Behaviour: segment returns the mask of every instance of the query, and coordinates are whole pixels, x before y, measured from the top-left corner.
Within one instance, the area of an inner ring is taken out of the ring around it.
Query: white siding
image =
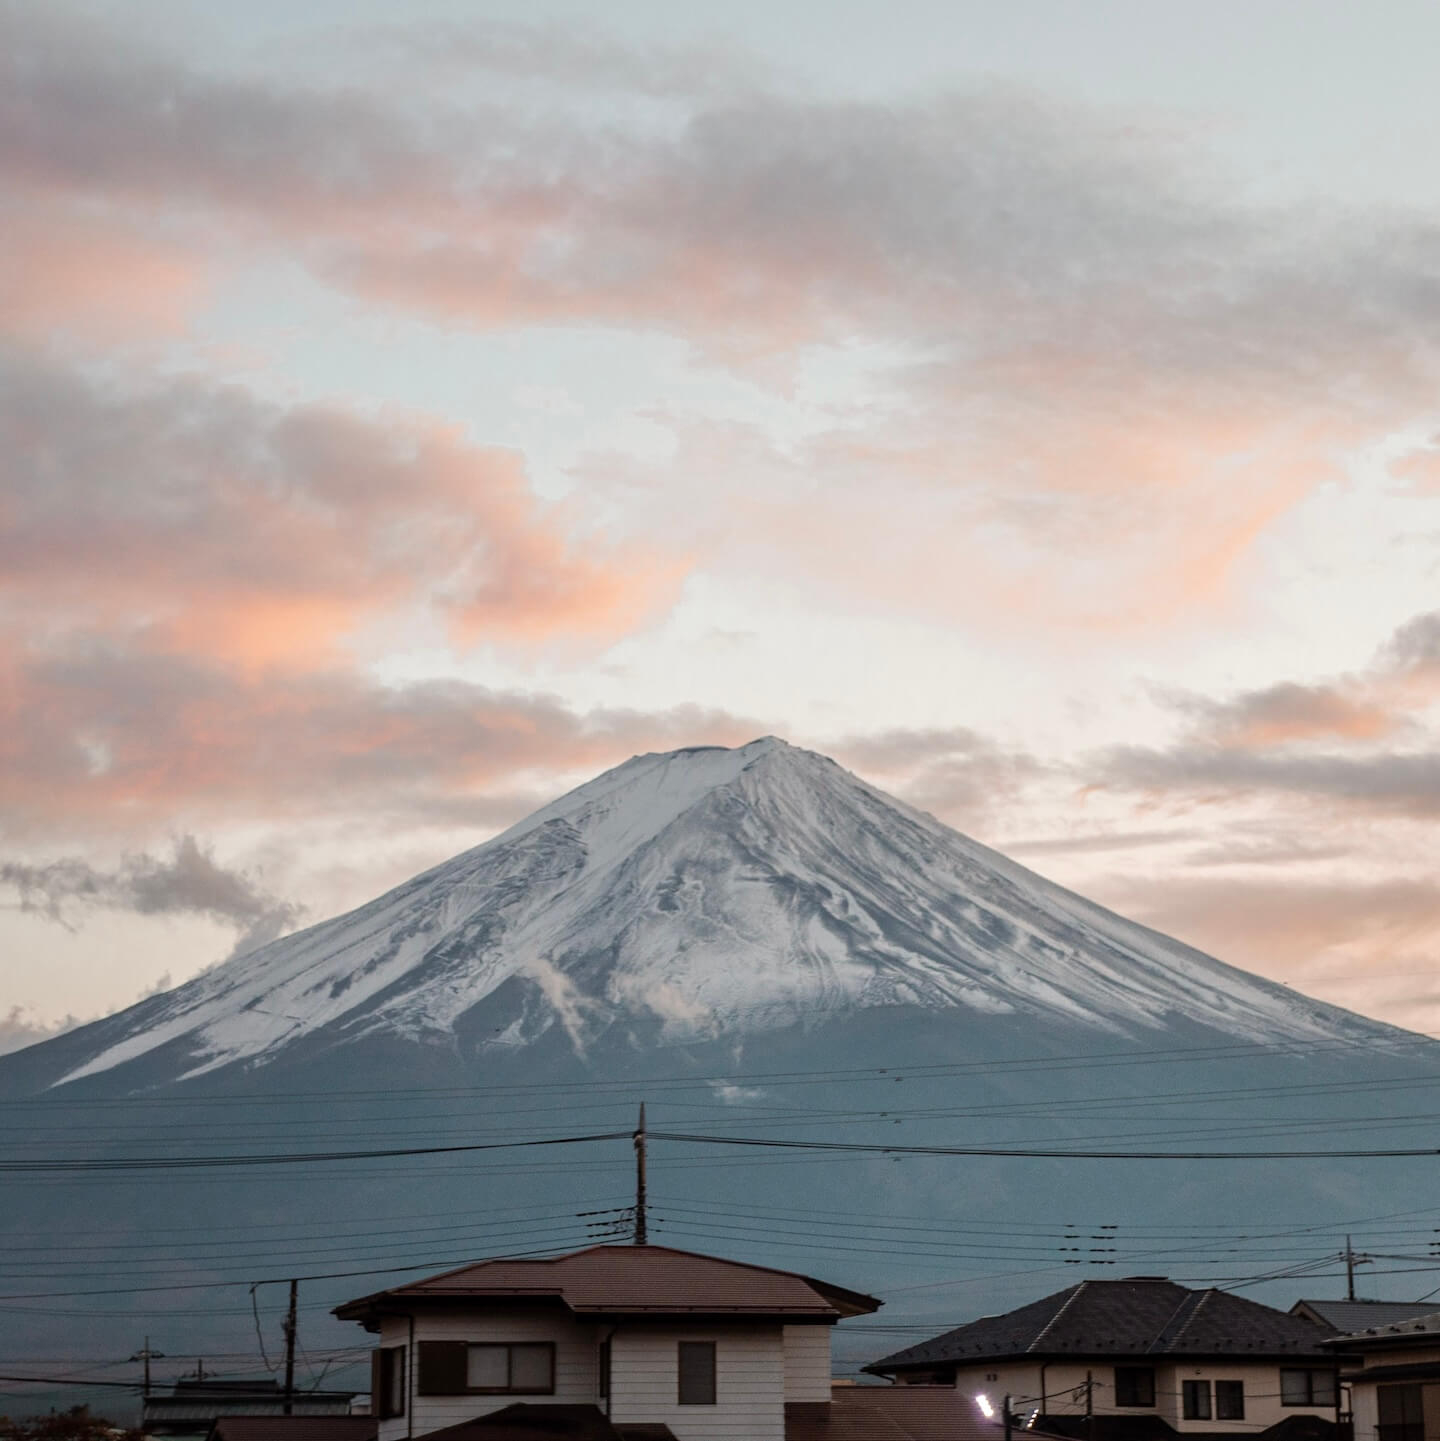
[[[400,1441],[481,1416],[519,1401],[593,1404],[598,1402],[598,1327],[577,1321],[557,1309],[518,1309],[439,1316],[416,1316],[414,1324],[414,1343],[430,1340],[460,1340],[476,1342],[551,1341],[556,1345],[554,1395],[486,1395],[418,1396],[415,1354],[407,1355],[407,1392],[413,1415],[382,1420],[379,1424],[379,1441]],[[410,1323],[404,1318],[389,1318],[383,1323],[380,1345],[408,1344]]]
[[[694,1327],[645,1328],[623,1321],[612,1342],[612,1418],[618,1422],[666,1423],[680,1441],[784,1441],[785,1368],[782,1329],[779,1325],[698,1325]],[[716,1346],[716,1405],[678,1405],[678,1343],[682,1341],[713,1341]]]
[[[831,1381],[831,1329],[829,1325],[794,1324],[783,1326],[784,1370],[784,1401],[789,1402],[829,1402]]]
[[[1046,1410],[1053,1414],[1084,1414],[1087,1373],[1091,1380],[1093,1412],[1099,1415],[1159,1415],[1179,1431],[1234,1432],[1238,1439],[1294,1415],[1314,1415],[1334,1420],[1334,1406],[1293,1407],[1280,1404],[1280,1364],[1213,1361],[1182,1363],[1158,1356],[1151,1363],[1140,1357],[1119,1364],[1154,1365],[1156,1404],[1151,1408],[1117,1407],[1114,1400],[1114,1363],[1051,1363],[1042,1368],[1034,1362],[959,1367],[956,1376],[956,1388],[971,1395],[985,1394],[998,1411],[1003,1395],[1010,1393],[1013,1407],[1023,1415],[1038,1405],[1043,1389]],[[1182,1414],[1182,1382],[1187,1379],[1210,1380],[1212,1399],[1215,1380],[1240,1380],[1244,1383],[1245,1417],[1243,1421],[1185,1420]],[[1293,1364],[1300,1369],[1323,1369],[1323,1365],[1298,1361]]]

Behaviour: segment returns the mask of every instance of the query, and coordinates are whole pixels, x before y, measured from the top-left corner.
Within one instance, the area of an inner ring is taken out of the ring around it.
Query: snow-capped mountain
[[[307,1344],[353,1345],[323,1310],[403,1267],[438,1270],[482,1255],[583,1245],[633,1194],[629,1127],[648,1104],[655,1233],[675,1244],[823,1275],[891,1299],[898,1318],[934,1329],[1019,1304],[1072,1267],[1183,1268],[1184,1277],[1230,1280],[1323,1255],[1378,1214],[1427,1213],[1433,1201],[1435,1043],[1298,996],[1115,916],[883,794],[824,758],[770,740],[633,758],[500,835],[351,912],[223,964],[167,994],[0,1060],[0,1097],[6,1104],[5,1304],[24,1310],[25,1356],[126,1356],[147,1333],[170,1355],[253,1351],[255,1313],[230,1286],[304,1274]],[[847,1341],[857,1362],[895,1349],[892,1337]],[[1297,1252],[1210,1229],[1223,1223],[1260,1237],[1293,1234]],[[1378,1144],[1419,1148],[1382,1162],[1344,1149]]]
[[[274,1062],[295,1047],[338,1049],[378,1036],[483,1050],[522,1048],[559,1027],[579,1052],[600,1036],[682,1042],[752,1034],[881,1007],[952,1011],[1131,1037],[1189,1022],[1236,1039],[1281,1044],[1399,1034],[1235,969],[1092,904],[875,789],[824,757],[767,737],[736,749],[707,747],[636,757],[575,790],[498,836],[355,910],[233,960],[67,1039],[68,1064],[54,1084],[96,1076],[161,1050],[174,1078]]]

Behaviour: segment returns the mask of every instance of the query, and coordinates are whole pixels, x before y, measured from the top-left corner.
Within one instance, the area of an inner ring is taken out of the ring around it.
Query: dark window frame
[[[554,1395],[556,1386],[556,1347],[554,1341],[518,1340],[500,1341],[422,1341],[418,1343],[418,1394],[425,1396],[481,1395]],[[513,1376],[513,1351],[517,1348],[542,1349],[548,1353],[549,1369],[549,1385],[543,1388],[509,1385],[503,1387],[473,1386],[468,1382],[470,1351],[479,1347],[504,1348],[507,1352],[507,1375]]]
[[[1338,1377],[1336,1371],[1325,1368],[1299,1367],[1281,1367],[1279,1373],[1281,1406],[1292,1408],[1330,1408],[1338,1404]],[[1286,1394],[1286,1377],[1305,1377],[1305,1399],[1289,1399]],[[1324,1382],[1324,1390],[1327,1394],[1317,1398],[1317,1377]]]
[[[1116,1407],[1153,1409],[1156,1405],[1155,1394],[1155,1371],[1154,1367],[1134,1366],[1115,1366],[1114,1371],[1114,1403]]]
[[[1377,1441],[1424,1441],[1425,1426],[1423,1386],[1419,1384],[1404,1383],[1377,1385]]]
[[[377,1419],[392,1419],[406,1415],[406,1347],[402,1345],[378,1347],[373,1354],[372,1371],[372,1403]]]
[[[1240,1421],[1245,1419],[1244,1379],[1225,1379],[1214,1381],[1214,1411],[1216,1420]]]
[[[682,1341],[677,1342],[677,1404],[687,1406],[718,1405],[717,1362],[717,1347],[714,1341]],[[702,1362],[702,1369],[698,1377],[694,1368],[694,1361]],[[692,1358],[692,1364],[687,1366],[687,1355]]]
[[[1211,1382],[1207,1379],[1183,1379],[1182,1384],[1182,1420],[1211,1420],[1213,1411]]]

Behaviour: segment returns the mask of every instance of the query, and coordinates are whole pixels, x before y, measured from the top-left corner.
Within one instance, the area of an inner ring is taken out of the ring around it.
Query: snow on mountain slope
[[[734,750],[703,748],[636,757],[554,802],[500,835],[358,909],[235,959],[106,1023],[103,1045],[62,1080],[96,1074],[173,1042],[188,1048],[191,1075],[235,1063],[269,1061],[302,1037],[343,1045],[380,1032],[450,1044],[458,1021],[513,977],[526,983],[527,1004],[490,1044],[518,1047],[559,1023],[579,1046],[612,1026],[648,1019],[673,1040],[766,1030],[865,1007],[907,1005],[1057,1021],[1122,1034],[1162,1028],[1179,1016],[1241,1039],[1289,1044],[1330,1037],[1383,1038],[1389,1029],[1236,970],[1087,902],[860,781],[824,757],[766,738]]]

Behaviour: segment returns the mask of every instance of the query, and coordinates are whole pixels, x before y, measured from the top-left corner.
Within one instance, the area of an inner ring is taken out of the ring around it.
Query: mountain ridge
[[[1156,1032],[1180,1017],[1234,1037],[1290,1046],[1339,1037],[1383,1043],[1406,1034],[1238,970],[1093,904],[850,774],[828,758],[766,736],[739,748],[700,747],[636,756],[565,794],[504,831],[352,910],[218,965],[181,986],[63,1038],[70,1063],[51,1085],[89,1079],[170,1047],[180,1063],[171,1079],[184,1080],[228,1067],[273,1064],[300,1040],[342,1048],[385,1033],[422,1045],[453,1045],[462,1031],[486,1050],[524,1048],[558,1025],[578,1052],[603,1036],[666,1044],[749,1035],[848,1010],[881,1007],[957,1009],[984,1017],[1047,1020],[1116,1036]]]

